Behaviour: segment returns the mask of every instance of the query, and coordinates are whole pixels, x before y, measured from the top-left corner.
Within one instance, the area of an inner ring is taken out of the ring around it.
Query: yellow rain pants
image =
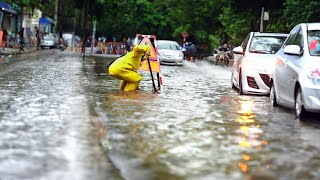
[[[124,56],[118,59],[114,62],[113,62],[109,68],[109,74],[113,77],[117,78],[121,80],[120,86],[120,90],[127,91],[134,91],[138,89],[140,81],[141,81],[142,77],[141,75],[137,73],[138,69],[139,69],[142,57],[146,51],[151,51],[151,49],[150,45],[136,45],[131,52],[128,53]]]

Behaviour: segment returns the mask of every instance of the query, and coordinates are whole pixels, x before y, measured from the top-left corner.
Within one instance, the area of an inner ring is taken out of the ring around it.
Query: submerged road
[[[303,120],[296,119],[292,111],[284,108],[272,108],[267,96],[240,96],[236,90],[230,88],[231,67],[216,66],[206,61],[185,62],[183,66],[161,66],[164,86],[160,94],[151,94],[152,86],[149,72],[140,72],[143,76],[140,93],[123,93],[118,90],[119,81],[107,75],[103,65],[112,59],[104,58],[87,58],[84,62],[78,55],[58,50],[45,50],[0,61],[0,179],[131,179],[135,180],[150,179],[320,179],[320,140],[320,116],[316,113]]]
[[[14,58],[2,59],[0,67],[0,129],[1,133],[0,140],[0,180],[25,179],[41,179],[45,180],[52,179],[75,179],[79,180],[96,179],[119,179],[115,169],[109,165],[108,161],[96,135],[96,130],[93,122],[97,121],[95,117],[90,114],[90,108],[85,90],[85,86],[87,79],[83,72],[82,64],[78,56],[72,56],[66,52],[62,52],[58,50],[45,50],[19,56]]]
[[[273,108],[269,103],[269,98],[265,96],[240,96],[236,90],[231,89],[231,67],[216,66],[206,61],[198,61],[194,63],[186,61],[182,67],[176,66],[161,66],[164,87],[161,94],[152,94],[152,85],[149,72],[142,72],[141,93],[121,93],[118,89],[119,81],[105,74],[103,66],[106,62],[106,58],[97,58],[87,61],[86,68],[87,75],[91,86],[90,91],[94,94],[97,111],[104,115],[108,130],[105,139],[110,158],[125,179],[285,179],[320,179],[320,142],[318,138],[320,134],[320,114],[311,114],[309,118],[298,120],[292,111],[284,108]]]

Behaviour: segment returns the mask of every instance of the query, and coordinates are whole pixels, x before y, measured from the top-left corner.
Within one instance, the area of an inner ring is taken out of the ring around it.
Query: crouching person
[[[142,77],[141,75],[137,73],[138,70],[142,61],[149,56],[150,56],[151,47],[148,45],[136,45],[133,50],[122,57],[119,58],[112,63],[109,68],[109,74],[113,77],[117,78],[121,80],[120,85],[120,90],[125,91],[134,91],[138,89],[140,81],[141,81]]]

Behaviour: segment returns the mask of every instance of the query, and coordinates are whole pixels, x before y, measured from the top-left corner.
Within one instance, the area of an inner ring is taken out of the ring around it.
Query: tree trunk
[[[55,9],[54,22],[55,22],[54,29],[55,34],[57,32],[58,18],[58,12],[59,4],[59,0],[55,0]]]

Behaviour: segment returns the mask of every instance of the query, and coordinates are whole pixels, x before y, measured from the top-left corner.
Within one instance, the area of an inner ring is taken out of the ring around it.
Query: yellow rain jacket
[[[150,45],[136,45],[131,52],[128,53],[124,56],[118,59],[114,62],[113,62],[109,68],[109,74],[114,77],[119,79],[122,80],[120,84],[120,90],[128,91],[132,91],[137,90],[140,82],[142,78],[143,77],[139,74],[137,72],[140,66],[142,57],[146,51],[151,51],[151,49]]]

